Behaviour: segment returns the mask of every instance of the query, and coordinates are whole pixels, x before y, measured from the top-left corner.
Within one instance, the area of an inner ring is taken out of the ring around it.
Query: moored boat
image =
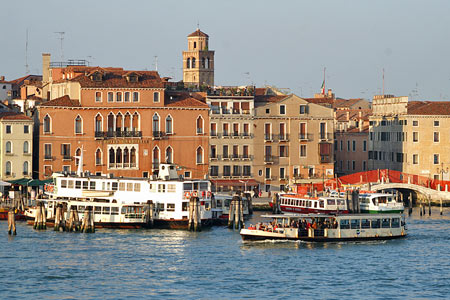
[[[345,199],[337,197],[329,197],[325,196],[321,197],[308,197],[304,195],[288,193],[284,193],[279,195],[279,205],[281,212],[292,213],[300,213],[304,214],[313,213],[322,213],[326,214],[331,213],[348,213],[347,205]],[[270,201],[270,206],[273,207],[274,203]]]
[[[402,202],[398,202],[396,197],[393,194],[387,193],[362,192],[359,195],[360,206],[361,212],[366,213],[402,213],[404,210],[404,206]]]
[[[243,241],[262,240],[297,240],[318,242],[353,241],[376,240],[385,240],[406,237],[406,228],[403,214],[380,214],[376,215],[368,214],[353,214],[335,215],[313,214],[285,214],[283,215],[270,215],[262,216],[274,219],[271,223],[265,224],[257,224],[246,229],[242,229],[240,233]]]

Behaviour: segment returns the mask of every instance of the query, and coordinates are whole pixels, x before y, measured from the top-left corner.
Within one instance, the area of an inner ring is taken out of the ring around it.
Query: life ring
[[[190,198],[191,196],[190,192],[185,192],[184,196],[185,194],[185,198]]]
[[[44,190],[48,192],[53,192],[54,188],[54,187],[55,186],[46,184],[45,186],[44,184]]]
[[[211,192],[209,190],[207,193],[207,197],[210,198],[211,196]]]
[[[192,196],[195,197],[199,196],[198,195],[198,194],[195,190],[193,193],[192,191]]]

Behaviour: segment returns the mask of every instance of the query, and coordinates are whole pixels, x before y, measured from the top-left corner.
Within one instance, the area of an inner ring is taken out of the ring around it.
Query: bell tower
[[[190,84],[198,86],[203,85],[214,86],[214,51],[209,50],[209,36],[197,28],[197,30],[189,35],[188,36],[188,50],[183,52],[183,82],[186,84]]]

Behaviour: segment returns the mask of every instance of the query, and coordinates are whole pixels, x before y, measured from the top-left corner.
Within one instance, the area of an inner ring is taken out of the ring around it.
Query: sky
[[[320,91],[325,69],[326,89],[331,88],[338,98],[370,98],[383,92],[383,68],[384,72],[384,93],[399,96],[409,96],[411,100],[450,100],[450,1],[446,0],[345,0],[283,1],[247,0],[205,1],[101,0],[25,0],[21,1],[3,0],[0,7],[0,74],[11,80],[26,75],[26,60],[31,74],[42,74],[42,53],[51,53],[53,61],[72,59],[86,59],[92,65],[106,67],[120,67],[131,70],[155,70],[155,56],[160,77],[172,77],[174,81],[182,80],[182,51],[187,50],[187,36],[198,27],[210,36],[209,49],[215,51],[215,85],[242,85],[253,84],[259,87],[266,85],[285,88],[301,97],[311,97]],[[60,34],[55,32],[64,32],[63,47],[61,52]],[[28,30],[28,51],[26,48]]]

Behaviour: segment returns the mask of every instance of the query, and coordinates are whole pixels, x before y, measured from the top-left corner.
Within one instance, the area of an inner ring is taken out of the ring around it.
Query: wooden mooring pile
[[[188,230],[191,231],[201,231],[201,226],[202,226],[201,222],[200,205],[200,199],[197,197],[191,197],[189,203],[189,215]]]
[[[228,227],[231,228],[239,229],[244,228],[245,224],[244,223],[243,202],[242,198],[238,192],[231,200],[229,210]]]

